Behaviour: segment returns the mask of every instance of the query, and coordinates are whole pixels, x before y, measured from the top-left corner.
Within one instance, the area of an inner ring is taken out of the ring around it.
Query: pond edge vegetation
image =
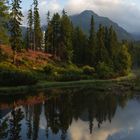
[[[135,90],[135,85],[136,75],[134,73],[130,73],[126,76],[120,77],[115,79],[105,80],[82,80],[78,81],[60,82],[55,82],[41,81],[34,85],[27,86],[23,86],[7,87],[0,87],[0,95],[16,95],[25,94],[36,91],[41,91],[39,92],[46,90],[44,89],[55,88],[66,88],[85,87],[92,87],[92,89],[99,91],[110,91],[114,90],[119,91],[119,90],[123,91],[130,90]]]

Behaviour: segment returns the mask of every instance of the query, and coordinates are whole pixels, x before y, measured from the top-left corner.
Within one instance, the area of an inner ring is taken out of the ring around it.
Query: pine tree
[[[47,23],[51,22],[50,21],[50,12],[48,10],[47,17]]]
[[[8,15],[8,10],[7,1],[6,0],[2,0],[1,2],[0,0],[0,44],[3,43],[7,43],[8,42],[8,38],[7,29],[5,28],[7,28],[9,13]]]
[[[38,5],[38,0],[34,0],[34,50],[40,49],[41,51],[42,39],[42,32],[40,23],[40,19]]]
[[[32,7],[31,7],[28,12],[28,19],[27,17],[28,21],[28,34],[29,40],[28,38],[29,44],[28,42],[29,46],[28,47],[33,50],[33,16]]]
[[[16,55],[19,50],[21,50],[22,46],[22,32],[20,27],[23,15],[22,14],[20,5],[21,1],[22,0],[13,0],[12,3],[12,7],[10,15],[10,41],[13,52],[13,63],[17,62],[16,61]]]
[[[97,33],[97,43],[96,58],[96,62],[97,60],[96,64],[100,62],[103,62],[108,63],[109,59],[108,56],[109,58],[107,50],[105,47],[105,40],[104,42],[105,36],[105,28],[101,25],[100,24],[99,29]]]
[[[9,133],[10,131],[10,136],[9,140],[21,140],[21,134],[20,133],[22,128],[21,127],[21,122],[24,117],[23,111],[20,109],[14,109],[11,113],[10,124],[10,128]]]
[[[57,13],[55,13],[52,18],[50,22],[49,21],[48,26],[47,28],[45,37],[46,39],[46,45],[48,52],[52,54],[54,57],[58,57],[59,55],[58,50],[59,52],[60,42],[60,37],[61,23],[61,19],[59,14]]]
[[[96,42],[95,43],[96,39],[96,35],[94,25],[94,18],[92,15],[91,17],[90,32],[88,44],[88,48],[87,53],[88,61],[89,63],[88,64],[92,66],[95,65],[95,56]]]
[[[50,13],[48,10],[47,17],[47,27],[45,33],[45,52],[46,52],[50,53],[51,51],[50,52],[51,45],[50,47],[50,42],[51,34],[50,36],[51,32],[51,27],[52,27],[50,23]]]
[[[113,60],[113,58],[115,55],[118,44],[117,36],[115,31],[114,30],[112,25],[109,29],[108,38],[108,48],[109,54],[111,59]]]
[[[86,59],[86,55],[88,55],[86,52],[87,45],[87,41],[88,41],[86,36],[83,32],[78,26],[77,28],[75,28],[73,35],[73,62],[78,65],[83,65],[88,63],[88,60]]]
[[[58,51],[60,44],[60,35],[61,21],[60,15],[58,13],[54,14],[54,15],[51,22],[52,26],[52,48],[53,46],[52,50],[54,57],[58,56]]]
[[[61,20],[61,48],[62,46],[61,50],[63,50],[63,52],[61,56],[60,55],[61,59],[62,60],[66,62],[71,63],[72,58],[73,54],[72,45],[72,24],[70,20],[65,11],[64,9],[62,13],[63,14]]]

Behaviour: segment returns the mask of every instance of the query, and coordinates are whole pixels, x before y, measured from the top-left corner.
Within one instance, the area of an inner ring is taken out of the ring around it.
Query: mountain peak
[[[96,13],[91,10],[86,10],[82,12],[81,11],[80,15],[90,16],[94,15],[92,16],[98,16]]]
[[[118,36],[119,40],[132,40],[132,38],[130,34],[116,23],[109,19],[110,18],[100,16],[95,13],[94,11],[90,10],[86,10],[82,12],[81,13],[76,15],[70,16],[72,22],[75,27],[79,27],[87,34],[89,34],[90,27],[91,17],[93,14],[94,18],[95,30],[97,31],[99,27],[100,23],[101,24],[104,26],[109,28],[110,26],[114,26],[113,27],[116,32]]]

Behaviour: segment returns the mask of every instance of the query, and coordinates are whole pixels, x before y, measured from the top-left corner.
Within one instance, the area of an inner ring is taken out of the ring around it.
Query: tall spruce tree
[[[59,57],[59,53],[60,41],[61,22],[61,18],[59,14],[57,13],[55,13],[52,18],[48,23],[48,26],[45,34],[46,42],[45,40],[46,47],[49,53],[51,53],[55,58],[58,57]]]
[[[112,25],[109,29],[108,36],[108,48],[109,54],[112,60],[113,60],[113,59],[115,55],[118,44],[117,36],[115,31],[114,30]]]
[[[96,64],[100,63],[98,62],[103,62],[108,63],[109,59],[109,56],[106,48],[105,47],[105,40],[104,42],[105,34],[105,27],[101,25],[100,24],[99,29],[97,33],[97,43],[96,58]]]
[[[94,18],[92,15],[91,17],[90,32],[89,31],[90,34],[89,35],[88,48],[87,52],[88,62],[89,65],[94,66],[95,64],[95,56],[96,42],[96,36],[94,24]]]
[[[20,27],[23,15],[22,14],[20,4],[21,4],[21,0],[13,0],[12,2],[12,6],[10,16],[10,41],[13,52],[13,63],[17,62],[16,61],[16,56],[18,51],[21,50],[22,46],[22,32]]]
[[[59,14],[57,13],[55,14],[54,15],[51,22],[52,28],[52,52],[54,56],[54,57],[58,57],[59,56],[59,52],[60,40],[60,36],[61,22],[61,18]]]
[[[73,62],[78,65],[80,65],[80,66],[88,63],[88,59],[87,61],[86,57],[88,54],[86,52],[87,45],[87,41],[88,41],[86,36],[83,32],[78,26],[77,28],[75,28],[73,35]]]
[[[50,23],[50,13],[48,10],[47,17],[47,25],[45,33],[45,52],[51,53],[50,47],[51,49],[50,43],[51,38],[50,40],[51,37],[50,35],[51,33],[51,27],[52,27]]]
[[[28,21],[28,38],[29,36],[28,40],[29,42],[28,45],[29,43],[28,47],[33,50],[33,18],[32,5],[28,12],[28,19],[27,17]],[[27,47],[27,46],[26,45],[26,47]]]
[[[41,51],[42,39],[42,32],[40,23],[40,19],[38,5],[38,0],[34,0],[34,50],[36,50],[40,49]]]
[[[70,20],[65,11],[65,10],[62,11],[61,26],[61,48],[62,46],[61,50],[63,50],[63,52],[60,57],[62,58],[60,59],[68,63],[71,63],[72,58],[73,54],[72,45],[72,24]]]
[[[1,0],[0,3],[0,44],[5,43],[9,42],[8,41],[8,37],[7,30],[6,28],[7,28],[9,13],[8,15],[8,10],[7,1],[5,0]]]

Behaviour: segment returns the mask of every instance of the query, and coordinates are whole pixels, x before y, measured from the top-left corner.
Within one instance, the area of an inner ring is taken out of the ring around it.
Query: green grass
[[[8,87],[1,87],[0,90],[0,95],[7,95],[22,94],[26,94],[30,92],[38,91],[42,91],[49,88],[64,88],[81,87],[91,87],[95,90],[100,91],[120,90],[130,90],[134,85],[134,81],[136,77],[135,74],[131,73],[127,76],[121,77],[115,79],[105,80],[82,80],[78,81],[62,82],[55,82],[41,81],[39,82],[35,85],[30,86],[26,86]]]

